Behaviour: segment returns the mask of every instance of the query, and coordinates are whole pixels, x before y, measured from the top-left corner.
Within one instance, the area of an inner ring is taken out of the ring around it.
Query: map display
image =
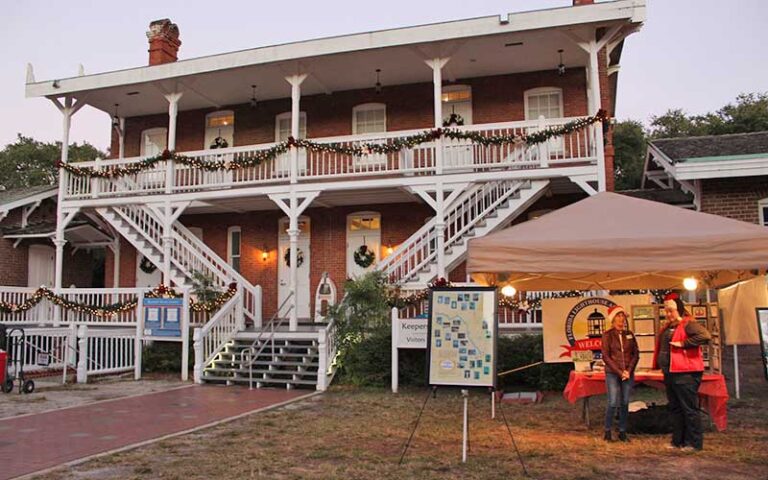
[[[488,387],[494,387],[496,376],[496,290],[492,287],[468,287],[458,288],[432,289],[430,301],[430,320],[428,336],[429,385],[437,385]]]

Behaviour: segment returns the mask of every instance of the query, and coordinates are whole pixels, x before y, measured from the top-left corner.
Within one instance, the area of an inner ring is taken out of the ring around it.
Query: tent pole
[[[734,344],[733,346],[734,360],[734,370],[735,392],[736,399],[740,399],[740,386],[739,373],[738,350],[738,345]]]

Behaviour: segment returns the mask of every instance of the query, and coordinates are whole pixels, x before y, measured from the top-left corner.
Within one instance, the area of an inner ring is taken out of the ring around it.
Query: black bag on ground
[[[666,405],[657,405],[654,402],[645,409],[629,413],[627,429],[630,434],[668,434],[672,433],[672,429],[669,414]]]

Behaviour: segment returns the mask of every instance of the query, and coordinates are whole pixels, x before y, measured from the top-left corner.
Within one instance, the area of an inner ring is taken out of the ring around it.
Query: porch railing
[[[212,319],[201,328],[195,328],[193,336],[193,346],[195,354],[195,361],[194,374],[196,383],[201,378],[204,367],[212,362],[216,357],[234,337],[236,333],[244,328],[243,308],[240,290],[228,302],[223,305]]]
[[[357,157],[340,153],[299,148],[296,177],[299,182],[329,179],[355,179],[378,176],[436,175],[446,173],[490,171],[496,169],[517,169],[546,168],[551,166],[595,162],[598,157],[596,135],[602,135],[600,123],[533,146],[512,144],[483,146],[466,140],[452,140],[445,137],[388,154],[373,154]],[[290,151],[254,166],[232,170],[208,171],[169,161],[161,161],[146,170],[130,175],[131,181],[123,181],[119,179],[79,176],[64,172],[64,198],[68,200],[192,192],[291,182]],[[524,134],[560,126],[576,118],[540,119],[536,120],[454,127],[459,130],[477,133],[484,136]],[[184,152],[185,156],[204,162],[222,161],[226,163],[236,160],[254,158],[275,145],[271,143],[222,149]],[[423,132],[423,129],[365,135],[354,135],[313,139],[316,143],[325,144],[336,143],[347,146],[356,146],[366,143],[390,143],[399,138]],[[98,169],[125,168],[143,161],[143,156],[121,159],[78,162],[78,166]]]

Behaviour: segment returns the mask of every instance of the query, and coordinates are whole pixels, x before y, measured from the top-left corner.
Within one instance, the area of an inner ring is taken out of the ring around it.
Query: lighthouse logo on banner
[[[561,345],[562,351],[559,358],[572,357],[573,351],[593,351],[595,358],[600,358],[602,345],[601,339],[604,331],[609,327],[606,323],[608,309],[617,304],[610,299],[599,297],[585,299],[579,302],[568,312],[565,323],[565,335],[570,345]]]

